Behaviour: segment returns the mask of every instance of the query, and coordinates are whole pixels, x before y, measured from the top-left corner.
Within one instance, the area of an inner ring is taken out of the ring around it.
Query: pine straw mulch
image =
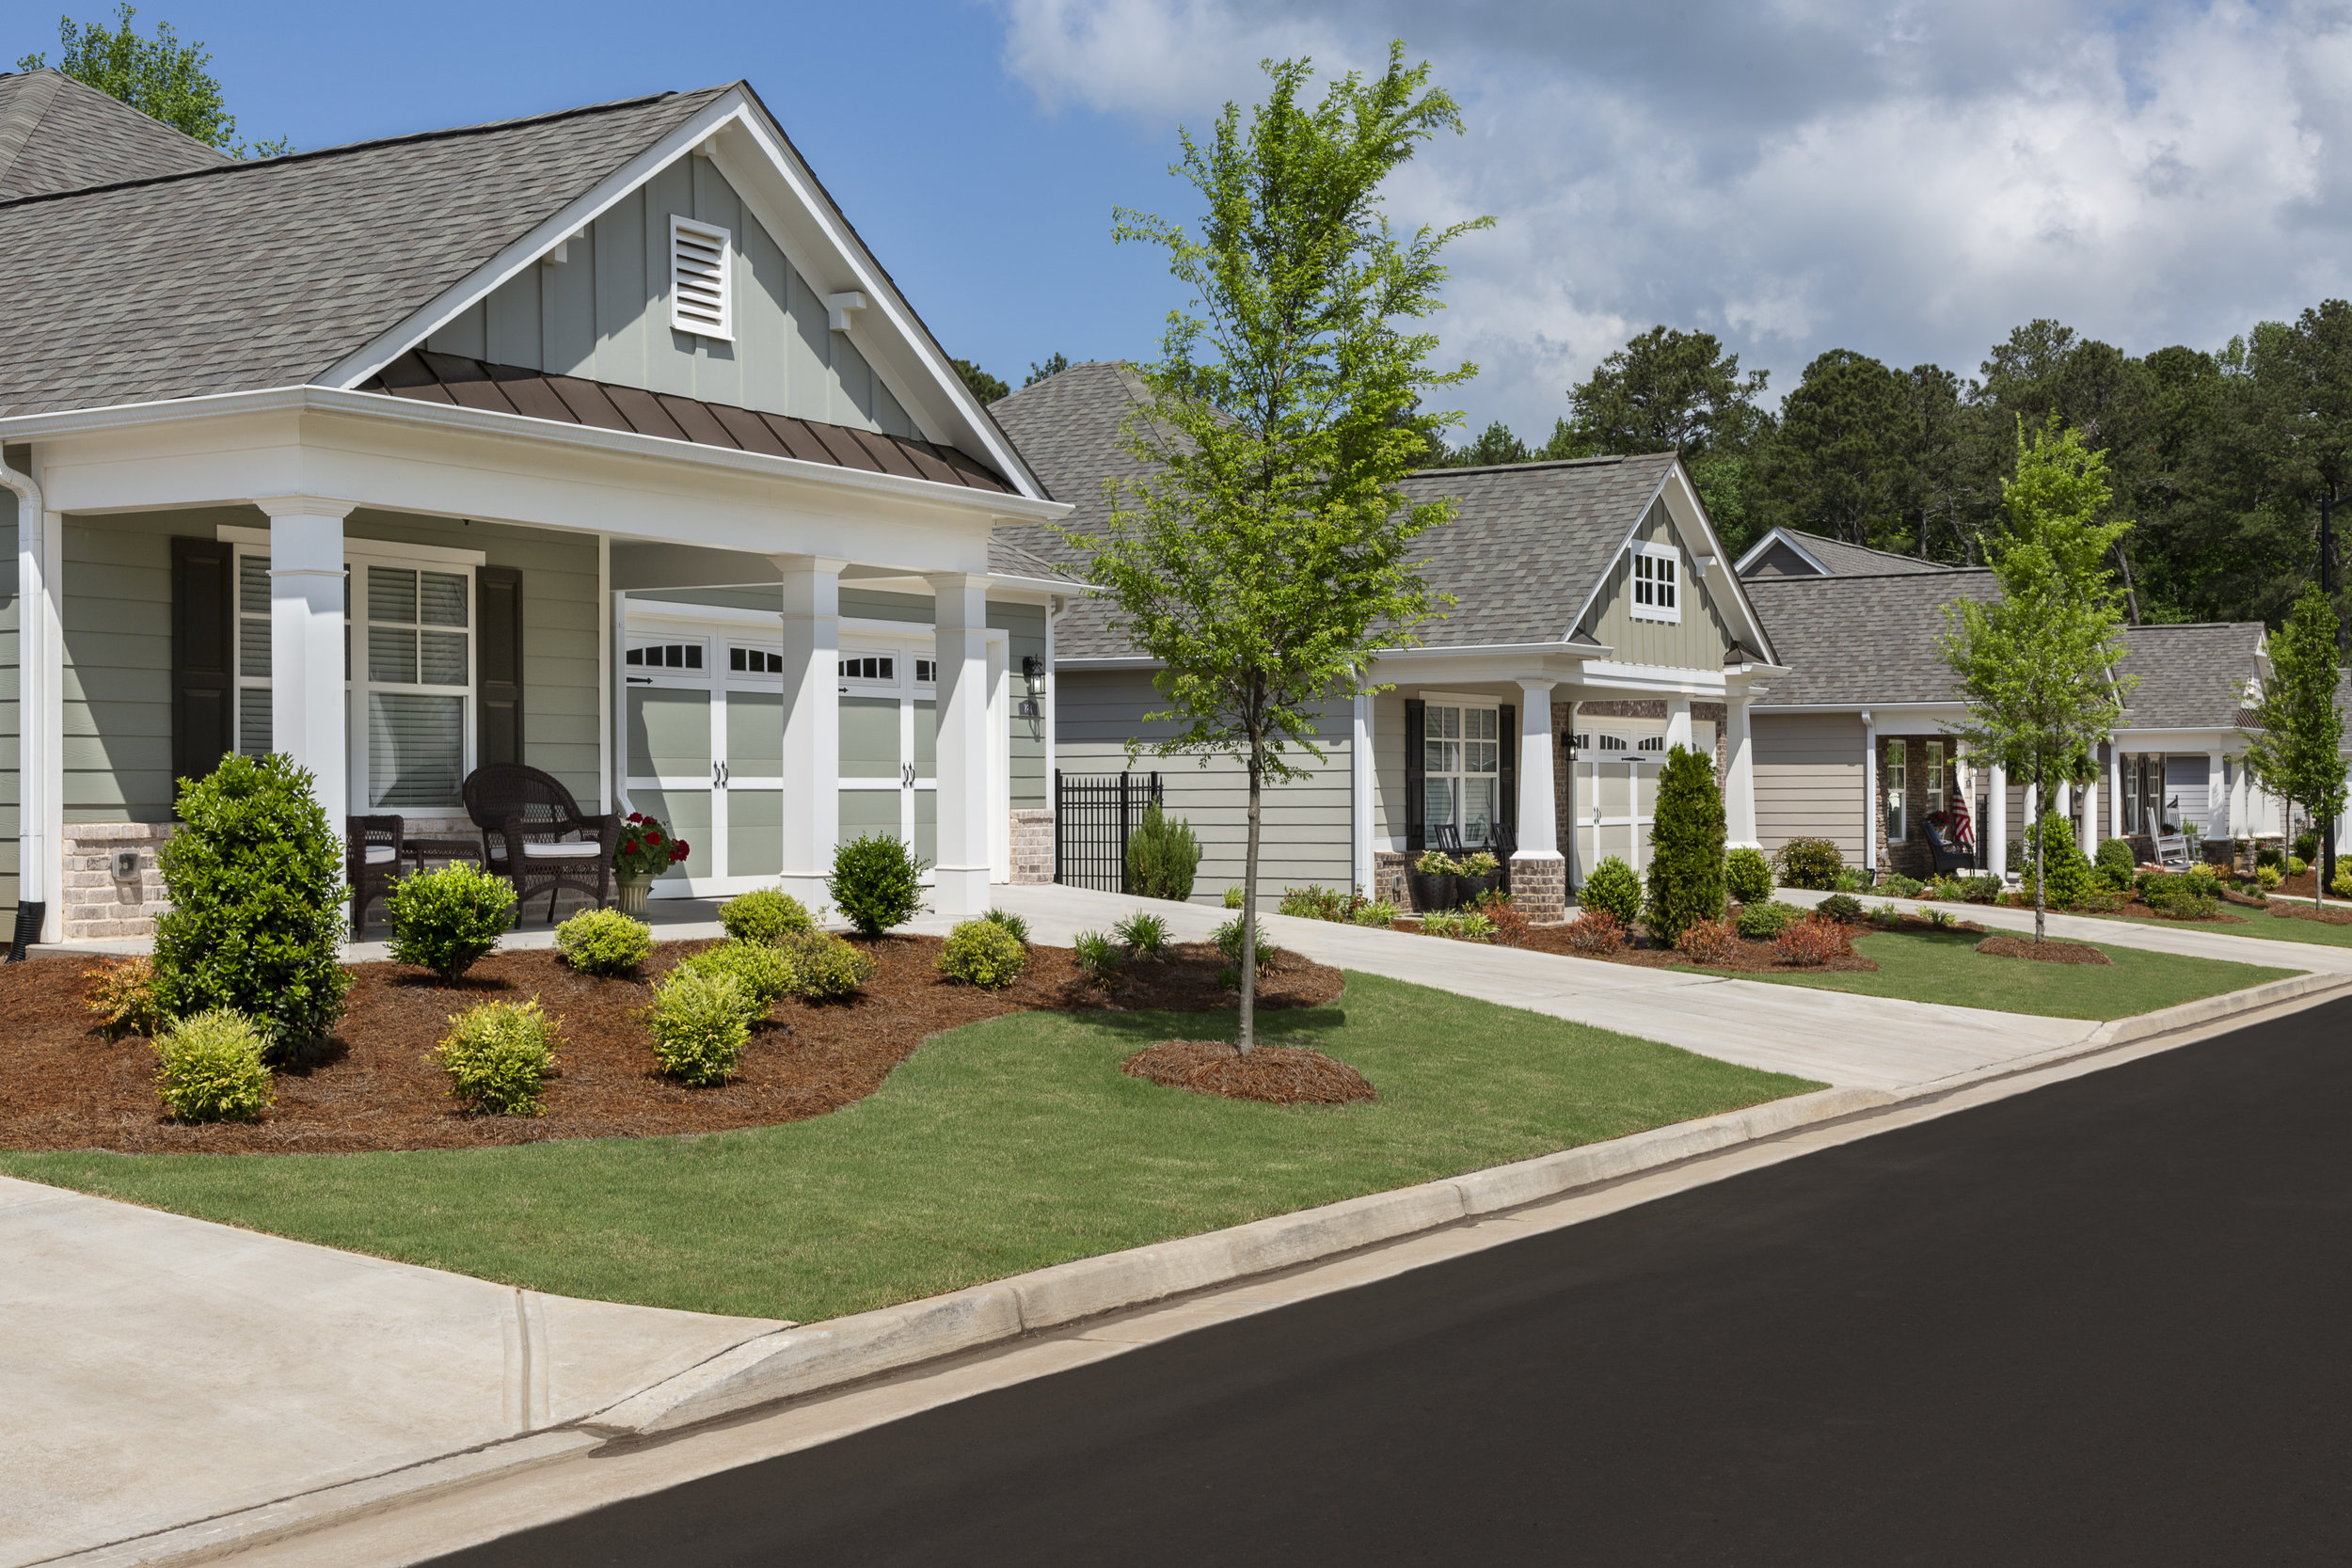
[[[2203,916],[2186,915],[2150,907],[2135,899],[2122,903],[2112,912],[2124,916],[2137,919],[2157,920],[2177,924],[2206,926],[2248,923],[2248,917],[2220,911]]]
[[[1106,991],[1075,967],[1069,949],[1037,946],[1021,979],[995,992],[952,983],[936,973],[939,938],[898,935],[860,943],[877,960],[877,974],[859,998],[826,1006],[782,1000],[755,1036],[736,1080],[709,1088],[687,1088],[659,1075],[638,1012],[648,1000],[648,982],[709,942],[662,942],[636,978],[598,979],[573,973],[549,950],[498,952],[446,990],[429,974],[389,963],[358,963],[347,1012],[336,1035],[303,1062],[278,1071],[275,1106],[254,1124],[180,1125],[166,1118],[153,1086],[154,1053],[141,1037],[106,1043],[82,1003],[87,957],[56,955],[0,968],[0,1014],[13,1025],[0,1036],[0,1147],[26,1149],[102,1148],[128,1152],[334,1152],[473,1147],[545,1140],[705,1132],[819,1117],[868,1095],[931,1034],[1021,1010],[1232,1010],[1238,997],[1217,984],[1223,959],[1210,943],[1177,944],[1164,962],[1130,966]],[[446,1080],[429,1053],[453,1014],[481,1001],[533,998],[564,1022],[559,1075],[548,1084],[547,1116],[529,1118],[467,1115],[446,1094]],[[1260,982],[1260,1006],[1300,1008],[1335,1000],[1343,983],[1339,971],[1286,954]]]
[[[2036,942],[2029,936],[1995,933],[1976,944],[1976,951],[1986,955],[2067,964],[2111,965],[2112,959],[2098,948],[2083,942],[2052,939]]]
[[[1375,1099],[1375,1088],[1357,1069],[1309,1047],[1259,1045],[1244,1057],[1232,1042],[1169,1040],[1157,1043],[1128,1057],[1121,1069],[1127,1075],[1182,1090],[1231,1099],[1282,1104],[1342,1104]]]

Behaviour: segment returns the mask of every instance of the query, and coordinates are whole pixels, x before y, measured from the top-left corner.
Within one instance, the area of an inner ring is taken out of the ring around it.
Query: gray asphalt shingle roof
[[[2260,622],[2134,626],[2122,632],[2128,654],[2119,669],[2139,679],[2126,697],[2126,727],[2137,729],[2223,729],[2235,727],[2249,681],[2258,674],[2257,657],[2265,631]]]
[[[727,88],[716,87],[166,176],[139,183],[0,202],[0,396],[1,416],[302,384],[434,298]]]
[[[1746,590],[1789,674],[1772,679],[1757,708],[1804,705],[1949,702],[1958,697],[1939,643],[1947,627],[1943,607],[1964,598],[1989,603],[1998,597],[1997,580],[1989,569],[1956,569],[1949,572],[1749,579]]]
[[[32,71],[0,75],[0,200],[217,167],[232,161],[227,155],[51,67]]]
[[[1422,536],[1425,580],[1458,600],[1443,619],[1422,628],[1422,642],[1435,647],[1552,641],[1568,637],[1580,610],[1675,462],[1672,453],[1417,472],[1402,487],[1416,501],[1451,498],[1458,505],[1455,520]],[[995,403],[990,410],[1055,499],[1074,505],[1063,526],[1080,534],[1102,528],[1109,513],[1102,495],[1106,479],[1136,479],[1146,471],[1120,442],[1120,423],[1146,395],[1131,369],[1120,363],[1080,364]],[[1110,607],[1096,599],[1074,604],[1057,626],[1057,656],[1073,658],[1131,657],[1136,650],[1113,627]],[[999,536],[1077,575],[1083,557],[1049,528],[1034,525],[999,531]]]
[[[1815,560],[1832,575],[1842,576],[1858,575],[1874,576],[1940,572],[1962,569],[1941,563],[1854,545],[1836,539],[1792,529],[1775,530]],[[1769,565],[1770,551],[1751,570],[1759,570]]]

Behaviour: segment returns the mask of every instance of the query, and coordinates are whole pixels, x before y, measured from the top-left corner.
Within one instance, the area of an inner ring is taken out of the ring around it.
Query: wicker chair
[[[388,897],[398,876],[404,846],[404,819],[398,815],[351,816],[346,819],[346,880],[351,890],[350,927],[354,941],[363,936],[367,908],[372,902]]]
[[[620,820],[616,815],[588,816],[561,784],[544,771],[519,765],[499,764],[478,768],[464,782],[463,794],[469,816],[483,834],[484,866],[508,879],[516,887],[519,906],[543,891],[549,893],[548,918],[552,922],[559,894],[566,888],[582,893],[602,908],[612,896],[612,858],[618,844]]]

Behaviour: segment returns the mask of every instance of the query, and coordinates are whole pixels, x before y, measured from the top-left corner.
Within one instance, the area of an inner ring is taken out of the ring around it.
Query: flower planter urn
[[[1423,872],[1408,868],[1405,874],[1414,913],[1434,912],[1454,908],[1456,879],[1452,874]]]
[[[623,874],[616,877],[619,911],[633,917],[643,918],[647,906],[652,879],[646,876]]]
[[[1453,878],[1453,896],[1461,907],[1468,908],[1475,905],[1485,894],[1499,887],[1503,878],[1499,870],[1493,873],[1478,874],[1462,873]]]

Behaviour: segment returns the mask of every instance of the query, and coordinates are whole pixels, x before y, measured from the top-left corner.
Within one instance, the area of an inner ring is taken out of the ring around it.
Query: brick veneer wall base
[[[1011,881],[1015,884],[1045,884],[1055,881],[1056,870],[1054,812],[1049,808],[1023,808],[1010,811],[1010,840]]]
[[[152,937],[157,917],[168,908],[155,852],[176,829],[171,824],[107,823],[65,825],[61,837],[63,895],[60,915],[62,939],[69,942]],[[118,879],[114,873],[114,856],[125,850],[138,855],[137,871],[131,879]]]

